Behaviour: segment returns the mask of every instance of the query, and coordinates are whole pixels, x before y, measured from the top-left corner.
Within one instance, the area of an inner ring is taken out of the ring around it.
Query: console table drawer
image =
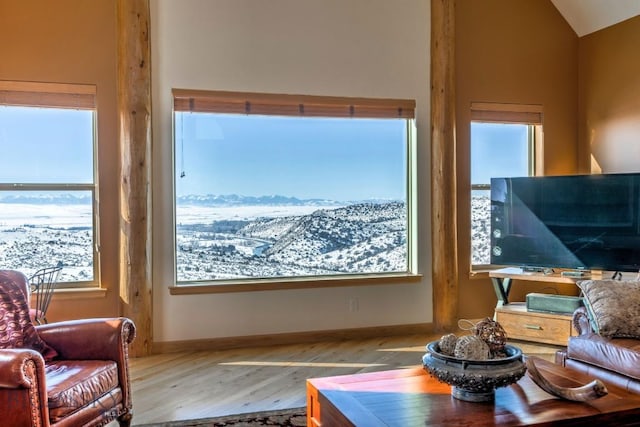
[[[570,315],[543,313],[527,312],[525,307],[520,303],[516,303],[496,308],[496,319],[504,328],[508,338],[534,341],[565,346],[569,338],[572,334],[573,329]]]

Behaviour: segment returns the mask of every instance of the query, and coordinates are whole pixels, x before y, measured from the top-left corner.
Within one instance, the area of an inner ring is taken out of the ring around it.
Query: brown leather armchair
[[[129,426],[132,418],[132,401],[130,387],[128,363],[128,346],[135,338],[135,327],[132,321],[126,318],[103,318],[58,322],[35,327],[37,334],[46,344],[55,350],[56,356],[46,361],[41,352],[28,348],[0,348],[0,424],[14,427],[31,426],[102,426],[117,419],[121,426]],[[25,276],[11,271],[11,277],[18,281],[18,286],[28,286]],[[7,315],[3,308],[11,305],[0,304],[0,315]],[[9,313],[11,322],[19,318]],[[3,275],[6,271],[0,271],[0,280]]]

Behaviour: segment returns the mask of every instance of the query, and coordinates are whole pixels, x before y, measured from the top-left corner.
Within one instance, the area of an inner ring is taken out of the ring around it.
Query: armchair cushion
[[[0,348],[6,349],[13,348],[26,348],[35,350],[41,353],[45,360],[52,360],[58,353],[40,338],[31,320],[28,303],[25,297],[25,291],[28,287],[27,280],[23,274],[16,271],[0,270]]]
[[[110,394],[110,400],[118,400],[109,403],[120,404],[121,394],[118,389],[117,396],[113,391],[119,386],[117,365],[115,361],[93,360],[66,360],[64,361],[54,361],[46,364],[45,370],[50,418],[52,422],[56,422],[66,417],[71,413],[96,401],[101,397]]]
[[[584,295],[585,305],[593,330],[604,337],[621,337],[640,338],[640,282],[632,281],[602,280],[585,280],[577,283]]]

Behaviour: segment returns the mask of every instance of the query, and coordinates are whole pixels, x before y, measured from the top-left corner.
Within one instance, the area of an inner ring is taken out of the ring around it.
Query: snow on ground
[[[403,203],[379,203],[342,206],[233,206],[229,207],[181,206],[177,207],[177,279],[186,281],[236,278],[334,274],[361,272],[406,271],[406,209]],[[84,281],[93,279],[92,253],[93,249],[91,205],[53,205],[0,203],[0,268],[18,269],[30,275],[40,268],[63,262],[61,281]],[[472,201],[473,263],[489,263],[489,246],[490,212],[488,199],[474,197]]]

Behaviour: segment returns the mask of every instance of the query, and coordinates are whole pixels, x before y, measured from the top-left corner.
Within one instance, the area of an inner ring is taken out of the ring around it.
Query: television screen
[[[504,265],[530,267],[580,269],[614,271],[640,271],[640,173],[635,174],[616,174],[499,178],[491,178],[491,264]]]

